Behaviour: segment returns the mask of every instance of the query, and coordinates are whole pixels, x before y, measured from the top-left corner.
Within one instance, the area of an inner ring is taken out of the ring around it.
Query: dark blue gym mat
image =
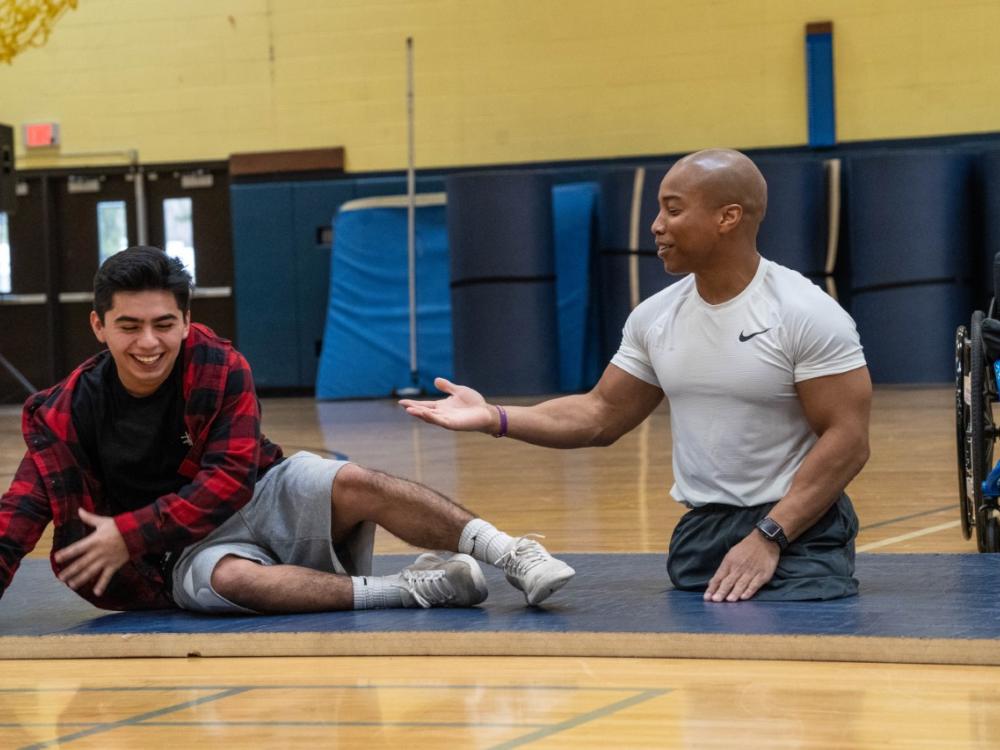
[[[996,594],[1000,577],[1000,555],[952,554],[859,554],[857,572],[862,584],[861,596],[829,602],[707,604],[699,594],[671,590],[661,554],[567,554],[562,557],[576,568],[578,577],[539,608],[526,608],[522,595],[507,584],[498,571],[485,567],[491,594],[482,606],[469,609],[393,610],[245,617],[204,616],[178,611],[107,613],[93,608],[57,581],[45,560],[26,560],[0,605],[0,652],[7,658],[69,658],[131,656],[374,655],[526,655],[647,656],[837,660],[929,663],[1000,664],[1000,603]],[[376,572],[396,571],[413,559],[407,555],[377,557]]]

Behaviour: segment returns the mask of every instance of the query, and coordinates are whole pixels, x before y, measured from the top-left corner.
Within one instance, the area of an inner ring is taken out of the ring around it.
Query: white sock
[[[368,609],[399,608],[404,606],[401,590],[397,585],[400,579],[398,574],[383,577],[369,576],[352,577],[355,610]]]
[[[460,552],[470,555],[480,561],[495,565],[497,560],[510,549],[515,540],[505,533],[497,529],[490,523],[480,518],[475,518],[466,525],[461,534],[458,547]]]

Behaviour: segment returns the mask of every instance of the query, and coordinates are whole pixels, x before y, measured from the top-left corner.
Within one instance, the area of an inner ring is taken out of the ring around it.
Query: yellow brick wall
[[[807,141],[803,25],[814,20],[834,20],[838,137],[846,141],[1000,130],[1000,45],[993,40],[1000,23],[1000,1],[965,0],[82,0],[58,22],[47,46],[20,54],[10,66],[0,65],[0,121],[15,124],[52,120],[61,123],[64,153],[138,148],[143,162],[219,159],[238,151],[345,145],[351,171],[399,169],[406,163],[405,38],[412,34],[416,47],[417,162],[422,167],[611,157],[682,151],[710,145],[753,147],[796,145]],[[21,168],[43,162],[20,159]],[[82,162],[109,163],[97,157]]]

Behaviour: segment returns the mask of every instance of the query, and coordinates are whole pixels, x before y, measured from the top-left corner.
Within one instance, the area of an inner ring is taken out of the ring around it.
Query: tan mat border
[[[306,632],[296,633],[113,634],[87,635],[0,636],[0,651],[7,659],[37,659],[147,657],[404,656],[537,656],[701,658],[723,659],[821,661],[970,665],[1000,665],[998,641],[985,639],[903,638],[840,636],[661,633],[519,632],[406,631],[373,633]]]

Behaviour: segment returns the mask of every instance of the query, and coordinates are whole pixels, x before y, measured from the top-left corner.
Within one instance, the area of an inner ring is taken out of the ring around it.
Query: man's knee
[[[211,576],[211,586],[216,593],[228,600],[238,602],[244,592],[248,591],[260,570],[261,565],[255,561],[233,555],[226,555],[216,564]]]
[[[352,463],[350,463],[340,468],[335,477],[331,489],[331,498],[334,505],[342,510],[363,508],[378,500],[382,494],[378,490],[380,473]]]

